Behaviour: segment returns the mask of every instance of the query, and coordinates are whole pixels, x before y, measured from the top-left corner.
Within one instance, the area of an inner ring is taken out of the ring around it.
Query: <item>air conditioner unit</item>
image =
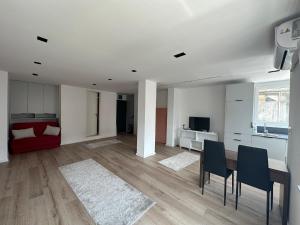
[[[118,96],[118,100],[128,101],[127,100],[127,95],[123,95],[121,94],[119,95]]]
[[[285,70],[292,70],[299,62],[300,35],[300,18],[297,18],[284,23],[279,26],[278,25],[275,29],[275,49],[274,66],[276,69]]]

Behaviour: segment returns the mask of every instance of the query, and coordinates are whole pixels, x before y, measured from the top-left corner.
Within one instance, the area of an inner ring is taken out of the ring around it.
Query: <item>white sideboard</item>
[[[188,148],[189,150],[193,149],[194,150],[202,150],[204,145],[204,140],[209,140],[218,141],[218,134],[214,132],[205,132],[192,130],[184,129],[180,129],[180,135],[179,144],[180,148],[183,147]]]

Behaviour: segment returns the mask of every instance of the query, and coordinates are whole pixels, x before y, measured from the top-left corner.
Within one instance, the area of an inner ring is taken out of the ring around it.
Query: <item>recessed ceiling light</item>
[[[33,76],[40,76],[36,73],[32,73]]]
[[[109,78],[108,81],[111,81],[113,79]]]
[[[182,52],[181,53],[175,54],[174,57],[177,58],[181,57],[186,55],[186,53]]]
[[[275,73],[281,71],[279,70],[272,70],[268,71],[269,75],[271,73]]]
[[[130,70],[133,72],[138,72],[135,70]]]
[[[94,86],[96,86],[96,83],[91,84]]]
[[[41,65],[42,63],[38,61],[34,61],[34,65],[35,64]]]
[[[39,41],[47,43],[48,41],[48,39],[40,36],[37,36],[37,40],[39,40]]]

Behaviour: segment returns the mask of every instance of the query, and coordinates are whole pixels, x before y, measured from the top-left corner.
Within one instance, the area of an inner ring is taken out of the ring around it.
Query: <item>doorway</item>
[[[126,133],[127,115],[127,101],[121,100],[117,100],[117,133]]]
[[[99,106],[100,93],[98,92],[92,91],[88,91],[87,94],[87,136],[94,136],[99,135]]]

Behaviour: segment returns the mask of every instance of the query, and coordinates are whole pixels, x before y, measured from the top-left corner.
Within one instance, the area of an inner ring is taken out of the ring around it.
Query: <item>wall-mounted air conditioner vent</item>
[[[127,95],[118,95],[118,100],[121,100],[126,101],[127,99]]]

